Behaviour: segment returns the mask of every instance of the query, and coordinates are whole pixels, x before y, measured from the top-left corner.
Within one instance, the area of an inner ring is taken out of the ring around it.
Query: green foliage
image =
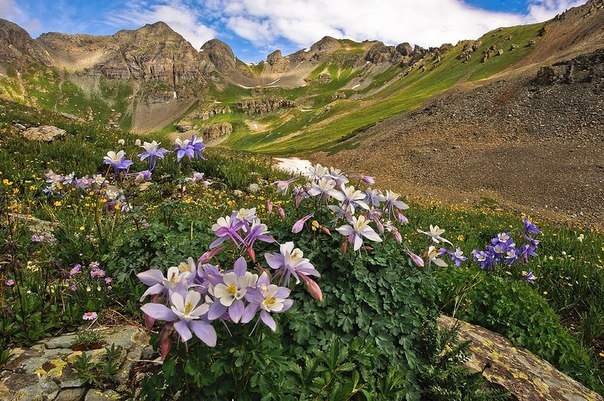
[[[113,344],[105,349],[105,353],[100,357],[94,358],[86,352],[80,354],[72,365],[72,368],[77,378],[87,385],[91,385],[99,389],[115,388],[117,381],[114,377],[119,371],[122,353],[122,348]]]
[[[99,344],[102,342],[102,335],[98,331],[92,330],[84,330],[76,332],[76,337],[72,343],[72,347],[80,347],[85,348],[88,346]]]
[[[458,318],[484,327],[504,335],[515,345],[524,347],[553,364],[561,370],[591,387],[598,386],[593,374],[596,367],[581,343],[562,326],[559,317],[543,298],[535,292],[528,282],[519,282],[485,272],[451,268],[438,272],[441,291],[441,304],[445,306],[445,312],[453,314]]]
[[[486,383],[482,376],[482,372],[470,372],[462,365],[469,359],[471,342],[458,342],[458,326],[449,329],[445,329],[427,332],[422,341],[423,350],[427,360],[417,377],[422,391],[422,400],[440,400],[444,401],[455,400],[507,400],[511,399],[510,393]]]

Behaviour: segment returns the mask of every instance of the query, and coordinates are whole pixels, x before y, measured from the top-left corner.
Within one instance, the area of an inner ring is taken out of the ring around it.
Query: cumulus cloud
[[[584,4],[585,0],[531,0],[528,7],[529,12],[527,17],[532,22],[543,21],[549,19],[554,15],[563,12],[568,9],[574,7]]]
[[[260,55],[260,51],[280,49],[286,53],[308,47],[325,36],[351,39],[356,41],[379,40],[390,45],[406,42],[424,47],[439,46],[444,43],[455,43],[464,39],[474,39],[495,28],[544,21],[569,8],[584,4],[587,0],[525,0],[526,13],[496,12],[470,6],[467,0],[382,0],[368,4],[367,0],[132,0],[125,2],[95,0],[88,3],[91,7],[103,5],[103,12],[95,19],[102,19],[105,26],[120,29],[136,29],[146,24],[161,21],[166,23],[198,49],[207,41],[214,38],[222,39],[233,47],[237,55],[244,53],[258,59],[264,58],[267,53]],[[0,16],[10,19],[24,27],[33,25],[38,17],[49,27],[57,18],[48,19],[43,16],[27,15],[30,11],[23,12],[23,4],[32,4],[38,0],[0,0]],[[57,5],[44,1],[46,15],[62,14],[61,27],[82,27],[81,32],[97,34],[93,22],[76,12],[56,12]],[[74,3],[58,2],[64,6],[79,7]]]

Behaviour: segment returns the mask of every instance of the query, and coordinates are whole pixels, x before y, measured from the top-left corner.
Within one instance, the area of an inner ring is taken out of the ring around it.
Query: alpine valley
[[[285,56],[278,49],[257,65],[241,62],[226,43],[212,39],[198,50],[162,22],[105,36],[46,33],[35,39],[11,21],[0,20],[0,99],[56,112],[74,119],[101,122],[115,128],[138,133],[172,135],[197,132],[211,145],[278,156],[298,156],[353,172],[361,172],[380,177],[380,181],[410,197],[434,199],[449,203],[502,205],[600,227],[604,222],[604,164],[601,151],[604,140],[604,0],[589,0],[585,5],[569,10],[541,24],[499,28],[480,37],[427,49],[405,43],[392,47],[376,41],[355,42],[326,36],[308,48]]]

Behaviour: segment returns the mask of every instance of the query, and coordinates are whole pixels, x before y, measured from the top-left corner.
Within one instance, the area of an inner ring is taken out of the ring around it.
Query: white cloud
[[[573,0],[531,0],[529,6],[529,11],[528,18],[533,22],[546,20],[557,14],[561,13],[570,8],[578,6],[585,3],[585,1]]]
[[[454,43],[463,39],[474,39],[495,28],[542,21],[550,18],[567,8],[582,4],[586,0],[530,0],[529,15],[489,11],[471,7],[458,0],[383,0],[369,4],[366,0],[213,0],[213,9],[229,21],[228,27],[239,36],[251,41],[265,40],[271,42],[286,39],[301,47],[306,47],[326,35],[360,41],[368,39],[380,40],[388,44],[396,44],[407,41],[424,47],[437,46],[447,42]]]

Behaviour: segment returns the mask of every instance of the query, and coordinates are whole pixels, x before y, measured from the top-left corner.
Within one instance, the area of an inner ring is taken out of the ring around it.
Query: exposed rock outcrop
[[[286,99],[266,98],[254,98],[240,101],[236,103],[237,107],[245,112],[249,115],[257,114],[262,115],[269,113],[278,109],[285,108],[294,108],[299,106],[297,102],[290,100]]]
[[[45,126],[33,127],[28,128],[22,133],[23,137],[31,141],[50,142],[61,139],[66,136],[66,131],[57,127],[53,126],[47,126],[43,125]]]
[[[600,401],[604,399],[596,393],[588,389],[565,374],[555,369],[551,364],[538,358],[528,351],[514,346],[504,337],[481,327],[457,320],[443,315],[438,320],[440,327],[452,328],[459,323],[459,341],[471,341],[471,348],[472,355],[466,366],[473,371],[482,372],[483,376],[492,382],[500,385],[508,390],[520,401],[548,400],[555,401],[581,400],[592,401]]]
[[[206,140],[212,140],[231,133],[233,130],[232,125],[228,122],[221,122],[223,123],[209,124],[204,126],[201,132],[202,137]]]
[[[280,50],[276,50],[267,57],[267,64],[269,67],[270,73],[284,73],[290,69],[290,65],[288,59],[283,57]]]
[[[17,69],[21,69],[30,63],[38,61],[48,66],[53,64],[52,59],[36,41],[32,39],[30,35],[23,29],[17,25],[4,19],[0,19],[0,71],[6,72],[6,68],[11,65]]]

